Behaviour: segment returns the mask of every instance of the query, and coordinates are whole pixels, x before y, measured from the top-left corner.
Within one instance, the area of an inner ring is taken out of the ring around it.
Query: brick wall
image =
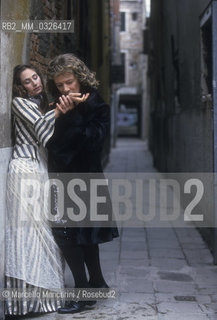
[[[55,33],[34,33],[30,35],[30,52],[29,61],[33,64],[39,66],[42,72],[46,74],[47,65],[48,61],[53,57],[59,54],[64,53],[70,50],[72,51],[75,46],[74,43],[74,38],[73,34]],[[38,20],[42,19],[46,20],[67,20],[71,13],[67,11],[67,0],[63,1],[59,0],[54,1],[44,0],[38,0],[34,2],[31,8],[31,13],[32,19],[36,19]]]

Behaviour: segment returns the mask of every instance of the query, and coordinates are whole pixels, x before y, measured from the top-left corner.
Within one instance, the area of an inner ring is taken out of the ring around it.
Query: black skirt
[[[82,228],[63,228],[57,227],[59,228],[53,227],[55,228],[52,228],[54,236],[56,240],[59,244],[65,244],[65,242],[68,242],[73,245],[90,245],[103,243],[111,241],[115,238],[119,236],[118,229],[115,227],[108,228],[104,227]]]

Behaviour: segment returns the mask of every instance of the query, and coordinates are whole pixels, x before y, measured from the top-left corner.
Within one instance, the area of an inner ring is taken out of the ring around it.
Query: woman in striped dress
[[[7,315],[20,315],[32,312],[47,312],[56,311],[62,304],[56,292],[64,287],[62,258],[53,237],[46,217],[48,201],[45,190],[43,188],[47,178],[47,158],[45,146],[53,134],[55,120],[61,113],[65,113],[72,108],[72,102],[69,97],[61,97],[55,109],[47,112],[47,100],[42,79],[35,67],[27,65],[20,65],[14,68],[13,85],[12,118],[13,122],[14,144],[12,156],[9,166],[7,185],[7,207],[6,230],[6,255],[5,276],[6,288],[11,289],[13,288],[26,291],[31,290],[31,299],[26,299],[23,295],[22,299],[16,299],[10,295],[5,303]]]

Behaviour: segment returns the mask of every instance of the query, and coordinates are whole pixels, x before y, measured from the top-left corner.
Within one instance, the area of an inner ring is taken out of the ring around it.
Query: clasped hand
[[[89,96],[89,93],[88,93],[81,95],[81,93],[70,93],[67,95],[62,95],[59,99],[59,103],[56,103],[56,106],[59,112],[64,114],[68,112],[68,111],[73,109],[77,106],[76,105],[82,102],[86,101]]]

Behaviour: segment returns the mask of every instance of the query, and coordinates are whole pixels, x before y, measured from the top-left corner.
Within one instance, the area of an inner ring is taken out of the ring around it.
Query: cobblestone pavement
[[[91,310],[72,315],[61,315],[54,313],[37,317],[37,320],[57,319],[66,320],[70,319],[113,320],[137,319],[156,320],[212,320],[217,319],[217,267],[213,265],[213,259],[208,248],[195,228],[122,228],[120,232],[120,237],[114,241],[100,246],[102,265],[105,277],[109,285],[117,290],[118,298],[98,302]],[[154,172],[152,165],[152,159],[145,142],[134,139],[120,139],[111,154],[109,163],[106,169],[107,172]],[[72,286],[69,270],[66,270],[66,281],[68,285]],[[27,316],[22,319],[33,319]]]

